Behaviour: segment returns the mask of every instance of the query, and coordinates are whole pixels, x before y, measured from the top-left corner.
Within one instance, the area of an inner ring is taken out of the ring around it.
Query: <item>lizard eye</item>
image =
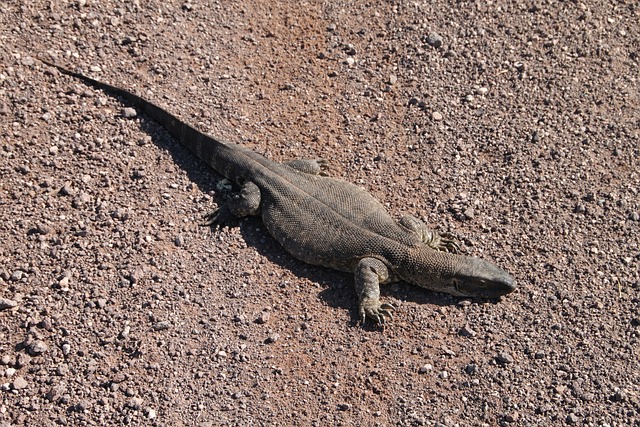
[[[461,281],[458,279],[454,279],[456,278],[452,279],[452,282],[451,282],[455,290],[458,291],[460,290]]]

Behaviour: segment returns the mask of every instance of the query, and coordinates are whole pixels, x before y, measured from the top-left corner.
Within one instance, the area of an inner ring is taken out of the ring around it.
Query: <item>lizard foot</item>
[[[461,250],[455,238],[451,233],[446,232],[440,234],[432,246],[437,248],[437,250],[453,253],[457,253]]]
[[[317,163],[320,168],[319,175],[322,176],[329,176],[330,165],[328,161],[325,159],[321,158],[316,160]]]
[[[359,308],[360,318],[359,325],[364,325],[367,317],[375,321],[376,324],[384,326],[387,321],[387,319],[392,322],[393,318],[392,312],[396,309],[393,305],[385,303],[383,304],[378,300],[362,301]]]
[[[225,227],[225,226],[229,226],[232,216],[227,209],[224,209],[224,205],[219,208],[204,216],[203,221],[198,225],[203,226],[211,226],[215,230],[221,229]]]

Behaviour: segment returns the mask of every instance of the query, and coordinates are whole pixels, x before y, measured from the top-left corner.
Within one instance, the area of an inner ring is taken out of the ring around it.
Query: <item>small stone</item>
[[[255,321],[255,322],[259,324],[263,324],[267,323],[270,319],[270,313],[268,312],[262,312]]]
[[[2,298],[0,298],[0,310],[4,310],[13,308],[17,306],[18,304],[16,301],[8,299]]]
[[[36,340],[32,342],[27,346],[27,350],[31,356],[38,356],[42,354],[48,350],[48,346],[44,341],[38,340]]]
[[[66,391],[65,387],[63,386],[53,386],[45,395],[45,399],[46,399],[50,402],[57,402],[62,396]]]
[[[81,192],[78,197],[74,198],[72,205],[75,208],[79,208],[86,204],[90,202],[91,198],[87,193]]]
[[[157,416],[157,414],[155,410],[151,408],[145,408],[145,415],[146,415],[148,419],[155,419]]]
[[[70,182],[66,182],[63,186],[59,191],[59,194],[65,196],[71,196],[75,194],[75,191]]]
[[[425,364],[419,368],[419,373],[423,374],[428,372],[432,370],[433,370],[433,366],[430,364]]]
[[[61,376],[65,376],[70,372],[69,368],[67,364],[60,364],[56,369],[56,375]]]
[[[579,418],[576,414],[572,413],[570,413],[566,418],[566,422],[569,424],[576,424],[579,422]]]
[[[338,410],[343,411],[348,411],[351,407],[351,405],[347,404],[348,403],[338,404]]]
[[[124,108],[122,113],[123,117],[128,118],[133,118],[137,116],[137,111],[133,108],[129,107],[125,107],[127,108]]]
[[[153,330],[157,331],[161,331],[170,329],[171,325],[171,322],[169,321],[162,321],[156,323],[152,326]]]
[[[508,423],[510,423],[517,422],[519,419],[519,414],[518,412],[514,412],[509,414],[504,415],[503,420]]]
[[[346,64],[350,66],[354,65],[355,61],[356,60],[352,57],[347,57],[346,60]]]
[[[439,121],[443,120],[443,116],[439,111],[438,113],[437,111],[432,113],[432,117],[435,121]]]
[[[5,369],[5,376],[8,377],[12,377],[18,371],[14,368],[10,368],[12,367]]]
[[[270,344],[274,343],[279,340],[280,337],[279,334],[275,333],[275,334],[270,335],[265,341],[266,344]]]
[[[97,306],[102,309],[106,307],[107,303],[107,300],[104,298],[99,298],[97,301]]]
[[[31,56],[27,56],[23,58],[22,57],[21,64],[25,66],[30,66],[34,65],[35,61],[34,60]]]
[[[129,400],[128,405],[131,408],[136,410],[140,410],[142,406],[143,402],[143,399],[139,397],[134,397]]]
[[[389,84],[391,85],[395,85],[398,79],[397,76],[392,74],[389,78]]]
[[[174,240],[174,244],[178,247],[183,247],[185,242],[184,237],[180,234],[181,235],[177,235]]]
[[[478,369],[476,364],[474,363],[469,363],[465,368],[465,372],[470,375],[472,375],[476,373]]]
[[[0,364],[4,365],[8,365],[12,363],[13,359],[10,355],[6,354],[0,358]]]
[[[447,379],[449,375],[447,371],[442,371],[439,373],[439,377],[442,379]]]
[[[432,32],[427,35],[426,42],[431,46],[435,48],[439,48],[443,45],[443,41],[442,37],[438,34],[434,32]]]
[[[85,412],[89,407],[89,402],[85,400],[81,400],[83,401],[80,401],[73,406],[73,410],[76,412],[80,412],[78,413]]]
[[[14,390],[20,390],[25,389],[28,385],[27,381],[22,377],[16,377],[13,382],[12,386]]]
[[[16,355],[16,360],[15,365],[18,369],[22,368],[26,366],[30,363],[32,358],[28,355],[24,353],[18,353],[17,357]]]
[[[466,337],[472,337],[476,335],[476,333],[469,325],[465,325],[464,327],[460,329],[459,334],[460,335]]]
[[[63,353],[65,356],[69,355],[71,351],[71,347],[69,343],[64,343],[61,348]]]
[[[465,217],[465,219],[473,219],[475,216],[475,211],[471,208],[466,208],[463,213]]]
[[[514,362],[514,358],[508,353],[504,352],[502,352],[495,356],[495,358],[496,362],[502,365],[510,364]]]

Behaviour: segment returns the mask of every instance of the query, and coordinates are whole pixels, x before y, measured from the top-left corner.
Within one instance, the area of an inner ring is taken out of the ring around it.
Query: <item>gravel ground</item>
[[[430,2],[372,1],[183,1],[11,0],[0,3],[0,234],[0,425],[147,425],[540,426],[640,426],[640,237],[640,94],[638,58],[640,9],[635,1]],[[465,253],[494,261],[516,277],[521,288],[499,301],[462,300],[400,283],[383,288],[384,299],[398,306],[394,322],[384,330],[359,326],[351,275],[308,266],[287,255],[255,219],[241,220],[238,227],[218,232],[197,226],[198,218],[215,207],[218,176],[180,147],[152,120],[131,114],[120,101],[42,65],[38,55],[140,94],[211,134],[250,147],[276,160],[323,157],[330,161],[333,175],[364,186],[398,216],[412,214],[459,237]]]

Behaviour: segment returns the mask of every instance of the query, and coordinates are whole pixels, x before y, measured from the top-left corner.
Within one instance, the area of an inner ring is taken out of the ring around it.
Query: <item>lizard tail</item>
[[[228,145],[209,136],[199,131],[167,111],[137,95],[125,90],[75,72],[38,57],[41,62],[57,69],[62,73],[76,78],[89,85],[120,97],[163,126],[171,136],[201,159],[211,165],[219,172],[226,176],[224,163],[220,163],[220,168],[216,167],[218,163],[215,159],[229,149]]]

